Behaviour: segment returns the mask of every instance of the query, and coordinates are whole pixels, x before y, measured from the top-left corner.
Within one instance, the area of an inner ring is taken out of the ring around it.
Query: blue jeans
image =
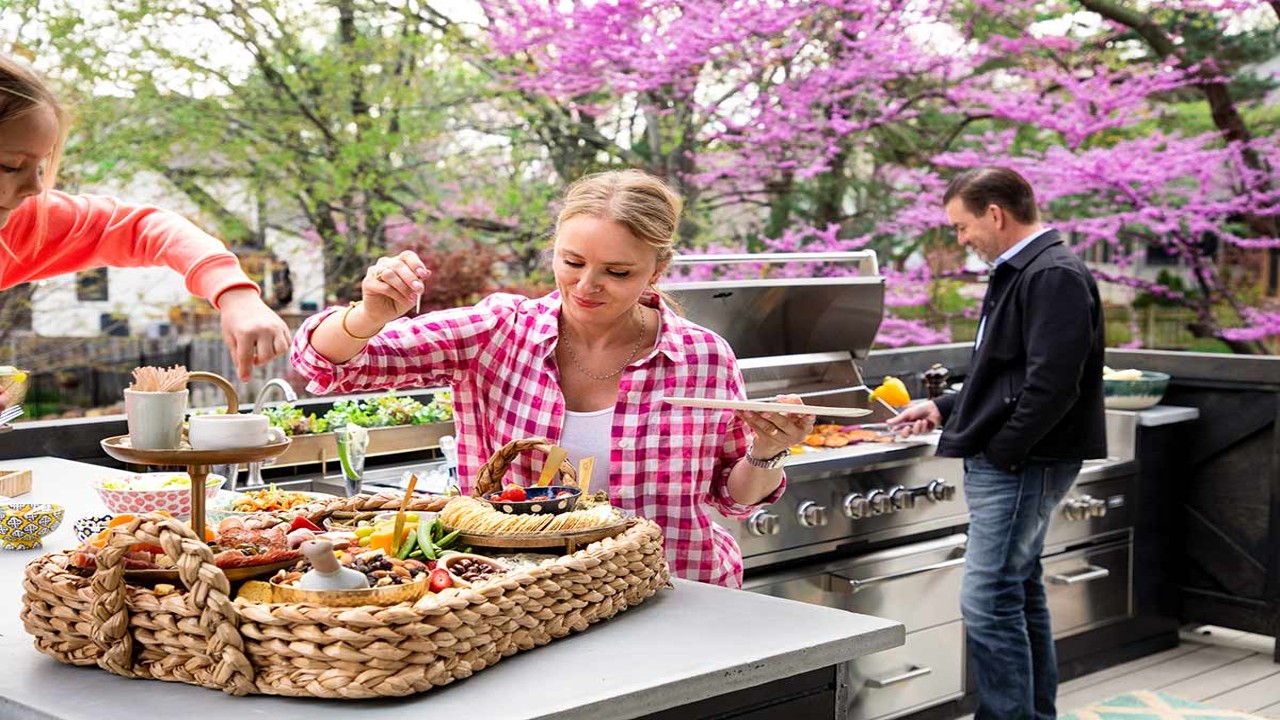
[[[997,469],[981,455],[965,459],[964,485],[970,516],[969,533],[961,600],[967,632],[970,659],[978,682],[979,704],[974,720],[1052,720],[1056,717],[1057,667],[1040,557],[1048,524],[1053,511],[1073,483],[1082,465],[1079,461],[1028,462],[1020,471],[1011,473]]]

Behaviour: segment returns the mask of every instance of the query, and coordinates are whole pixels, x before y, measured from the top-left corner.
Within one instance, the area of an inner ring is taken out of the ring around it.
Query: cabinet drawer
[[[1094,536],[1127,529],[1133,525],[1133,512],[1131,493],[1132,476],[1074,485],[1055,510],[1048,527],[1045,542],[1045,549],[1051,552],[1069,545],[1085,541]]]
[[[1112,622],[1130,617],[1132,613],[1131,580],[1131,545],[1127,542],[1119,543],[1065,553],[1045,558],[1043,562],[1045,583],[1054,637],[1059,639]]]
[[[908,633],[959,620],[961,616],[959,598],[963,564],[962,549],[966,536],[958,534],[939,539],[918,543],[821,566],[821,573],[770,583],[757,578],[746,585],[753,592],[885,618],[903,623]]]
[[[903,646],[854,660],[850,664],[850,700],[848,720],[888,720],[962,696],[964,691],[965,635],[962,621],[952,623],[908,634]]]

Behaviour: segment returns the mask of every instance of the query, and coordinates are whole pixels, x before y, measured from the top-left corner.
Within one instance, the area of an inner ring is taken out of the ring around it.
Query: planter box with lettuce
[[[426,403],[392,393],[362,400],[338,400],[325,415],[305,414],[301,409],[287,403],[264,408],[263,413],[269,417],[272,425],[282,428],[292,439],[291,447],[273,463],[275,467],[338,461],[338,431],[350,424],[368,429],[368,456],[384,455],[437,447],[440,438],[454,432],[451,392],[439,391]]]

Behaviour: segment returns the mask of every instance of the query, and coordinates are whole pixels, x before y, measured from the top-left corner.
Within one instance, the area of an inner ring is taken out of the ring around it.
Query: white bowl
[[[163,473],[147,473],[100,478],[93,481],[92,485],[108,509],[114,513],[141,513],[157,511],[165,511],[178,518],[188,517],[191,512],[191,493],[188,474],[184,472],[167,472]],[[206,499],[214,498],[226,480],[224,476],[209,474],[206,480],[205,495]],[[161,480],[176,476],[187,477],[187,485],[149,489],[140,489],[134,486],[146,487]],[[111,489],[103,486],[108,481],[123,479],[128,483],[124,489]]]

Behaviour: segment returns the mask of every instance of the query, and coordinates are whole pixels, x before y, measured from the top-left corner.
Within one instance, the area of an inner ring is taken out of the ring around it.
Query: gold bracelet
[[[372,334],[367,336],[360,336],[353,333],[347,328],[347,317],[350,312],[358,306],[362,304],[362,301],[352,301],[348,306],[341,316],[341,328],[350,338],[358,340],[367,340],[372,338],[379,334],[382,328],[380,328]]]

